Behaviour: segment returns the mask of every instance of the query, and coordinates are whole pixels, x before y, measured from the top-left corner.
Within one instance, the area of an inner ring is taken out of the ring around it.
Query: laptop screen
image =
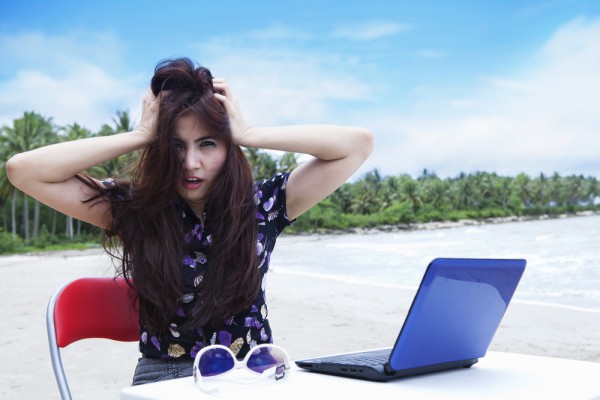
[[[429,265],[390,357],[390,367],[394,370],[398,370],[448,362],[483,357],[500,323],[525,268],[526,260],[464,259],[435,259]]]

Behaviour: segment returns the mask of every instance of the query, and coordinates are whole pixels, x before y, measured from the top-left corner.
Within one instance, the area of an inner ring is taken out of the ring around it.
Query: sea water
[[[440,257],[497,258],[523,258],[527,260],[527,267],[513,301],[539,303],[600,312],[600,215],[491,224],[473,225],[442,229],[356,234],[293,236],[280,236],[270,266],[275,272],[308,275],[358,283],[406,288],[416,290],[427,265],[432,259]]]

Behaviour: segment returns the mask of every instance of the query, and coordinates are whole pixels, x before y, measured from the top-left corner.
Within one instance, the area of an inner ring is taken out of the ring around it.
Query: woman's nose
[[[199,164],[199,161],[197,155],[192,151],[187,151],[185,152],[184,161],[184,167],[189,170],[197,168]]]

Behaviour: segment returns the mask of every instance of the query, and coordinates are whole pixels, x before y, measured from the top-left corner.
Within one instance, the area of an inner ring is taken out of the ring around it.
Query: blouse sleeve
[[[264,221],[266,224],[273,225],[278,234],[282,232],[284,228],[292,224],[295,220],[289,221],[286,210],[286,187],[290,172],[280,172],[270,178],[260,181],[257,185],[255,193],[255,199],[257,206],[257,218]]]

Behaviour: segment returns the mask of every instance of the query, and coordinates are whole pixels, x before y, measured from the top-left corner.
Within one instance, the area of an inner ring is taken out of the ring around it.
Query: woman
[[[195,354],[207,344],[221,344],[230,347],[240,359],[255,345],[272,341],[264,295],[264,279],[277,236],[292,221],[330,194],[346,181],[368,157],[372,148],[372,133],[362,128],[317,125],[258,128],[247,125],[236,98],[224,79],[213,79],[209,70],[186,59],[164,61],[156,67],[150,89],[144,98],[140,126],[131,132],[61,143],[15,155],[6,164],[8,177],[16,187],[54,209],[104,229],[106,233],[105,248],[120,260],[118,273],[135,285],[139,301],[141,358],[135,371],[133,385],[190,375]],[[283,172],[254,186],[251,168],[239,146],[309,154],[315,157],[291,172]],[[137,150],[142,150],[130,181],[108,179],[100,181],[81,173],[92,166]]]

